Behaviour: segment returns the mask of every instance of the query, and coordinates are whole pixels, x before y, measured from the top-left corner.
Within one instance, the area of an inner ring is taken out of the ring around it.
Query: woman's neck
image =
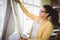
[[[43,23],[49,19],[47,18],[41,18],[37,21],[40,23]]]

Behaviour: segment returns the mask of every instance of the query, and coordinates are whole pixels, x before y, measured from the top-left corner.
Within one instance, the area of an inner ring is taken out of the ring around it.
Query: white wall
[[[5,0],[0,0],[0,40],[1,40],[2,36],[3,28],[5,16],[6,11],[6,7],[7,1]]]
[[[2,35],[2,33],[4,21],[6,9],[6,0],[0,0],[0,38]]]

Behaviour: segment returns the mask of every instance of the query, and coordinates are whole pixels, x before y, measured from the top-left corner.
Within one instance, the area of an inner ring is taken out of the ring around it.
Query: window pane
[[[40,0],[36,1],[37,0],[24,0],[24,2],[23,2],[25,7],[28,11],[34,15],[38,16],[39,14],[40,5],[39,7],[40,4]],[[24,30],[24,32],[29,32],[29,31],[31,28],[34,21],[29,18],[29,17],[24,14],[23,18],[25,18],[21,20],[23,20]],[[22,10],[22,12],[23,12],[23,11]],[[20,13],[21,13],[21,12],[20,11]]]
[[[24,2],[29,4],[33,4],[34,0],[24,0]]]
[[[40,0],[34,0],[34,5],[40,6],[41,2]]]
[[[33,22],[28,16],[24,15],[24,28],[25,30],[23,31],[27,30],[25,31],[29,31],[32,26],[31,26]],[[32,14],[34,13],[33,9],[34,11],[33,6],[27,5],[25,4],[26,9]]]
[[[41,7],[40,3],[40,0],[24,0],[20,2],[23,2],[24,5],[27,10],[32,14],[38,16],[39,15],[40,5]],[[25,32],[29,32],[29,31],[31,28],[34,21],[29,18],[29,17],[25,15],[23,11],[21,9],[19,5],[18,7],[18,11],[20,16],[21,26],[22,26],[24,30],[23,29],[23,34]]]

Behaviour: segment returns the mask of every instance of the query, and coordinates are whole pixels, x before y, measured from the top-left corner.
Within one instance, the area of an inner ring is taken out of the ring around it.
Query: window
[[[21,0],[21,3],[22,1],[24,5],[30,13],[33,13],[33,15],[37,15],[38,16],[40,9],[41,5],[41,1],[39,0]],[[18,4],[18,11],[20,16],[21,24],[21,25],[24,29],[24,31],[29,30],[31,27],[34,21],[32,20],[23,13]]]

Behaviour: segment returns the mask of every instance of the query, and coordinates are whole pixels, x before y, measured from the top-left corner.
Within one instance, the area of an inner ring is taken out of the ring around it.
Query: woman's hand
[[[14,0],[19,3],[21,1],[19,0]]]

